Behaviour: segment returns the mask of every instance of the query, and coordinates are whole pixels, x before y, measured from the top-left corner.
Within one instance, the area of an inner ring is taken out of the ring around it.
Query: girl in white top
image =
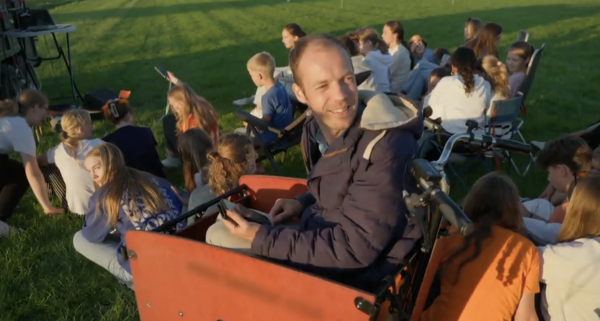
[[[88,207],[89,201],[95,190],[94,183],[84,164],[85,155],[93,148],[103,143],[102,139],[91,139],[93,126],[89,112],[82,109],[74,109],[64,113],[61,120],[61,126],[62,130],[60,136],[62,142],[49,150],[45,155],[39,157],[40,164],[47,163],[54,163],[58,168],[65,183],[66,189],[66,200],[70,211],[75,214],[84,215],[88,212]]]
[[[540,276],[541,282],[547,285],[542,294],[541,310],[545,320],[560,321],[586,321],[599,320],[600,316],[600,197],[600,176],[589,176],[579,180],[572,193],[571,200],[567,206],[566,215],[558,236],[557,244],[539,247],[541,272]]]
[[[511,98],[511,93],[508,78],[508,72],[506,66],[494,56],[488,55],[481,58],[481,68],[484,73],[484,77],[490,84],[493,94],[490,104],[486,112],[487,117],[493,117],[492,103],[497,100],[503,100]],[[512,124],[495,124],[494,128],[490,130],[492,134],[497,137],[501,137],[510,131]]]
[[[398,93],[402,92],[402,87],[415,63],[407,43],[404,39],[404,29],[400,21],[388,21],[383,28],[382,38],[389,48],[389,52],[392,57],[392,59],[389,65],[390,73],[390,84],[391,92]]]
[[[364,61],[371,71],[375,81],[375,91],[385,93],[390,92],[390,70],[388,66],[392,63],[392,58],[388,53],[387,47],[372,28],[364,28],[358,31],[358,39],[361,53],[365,56]]]
[[[468,129],[466,125],[466,120],[475,120],[479,125],[479,129],[474,133],[483,133],[485,119],[484,114],[491,101],[492,93],[490,84],[482,77],[476,74],[477,61],[472,49],[461,47],[456,50],[452,55],[450,59],[453,76],[443,78],[439,82],[431,94],[428,104],[432,109],[431,119],[441,119],[441,126],[447,131],[452,134],[459,133],[465,133]]]
[[[37,163],[35,141],[30,126],[39,126],[46,116],[48,105],[48,99],[40,92],[36,90],[26,90],[21,93],[18,101],[6,100],[0,102],[0,237],[9,233],[9,227],[5,222],[11,215],[29,186],[31,186],[33,192],[46,214],[57,214],[64,213],[62,209],[54,207],[49,200],[43,175]],[[11,152],[19,153],[22,163],[8,157]]]

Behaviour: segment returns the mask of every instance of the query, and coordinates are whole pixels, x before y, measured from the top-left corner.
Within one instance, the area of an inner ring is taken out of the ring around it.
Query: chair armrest
[[[261,119],[258,118],[243,110],[239,109],[235,113],[236,117],[247,123],[251,126],[261,130],[267,130],[277,134],[278,135],[283,135],[283,130],[273,127],[269,124]]]
[[[438,130],[442,130],[441,124],[438,123],[434,120],[428,117],[424,117],[424,126],[428,129],[438,131]]]

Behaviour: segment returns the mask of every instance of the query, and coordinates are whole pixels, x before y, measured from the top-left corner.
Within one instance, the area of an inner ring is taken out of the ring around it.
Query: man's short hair
[[[261,52],[256,54],[248,60],[247,64],[247,68],[251,71],[258,72],[264,75],[268,75],[272,77],[274,73],[276,65],[274,57],[270,53],[266,52]]]
[[[541,151],[537,154],[535,165],[544,170],[561,164],[567,166],[571,171],[574,174],[585,171],[590,171],[592,162],[592,151],[586,142],[580,137],[572,135],[565,135],[547,143]]]
[[[289,57],[289,63],[291,71],[292,72],[295,84],[302,87],[301,78],[301,74],[298,69],[299,64],[303,55],[304,55],[307,48],[311,45],[323,47],[332,47],[340,49],[344,53],[348,54],[348,58],[350,59],[350,55],[344,44],[342,44],[338,38],[334,36],[326,34],[313,34],[301,38],[296,41],[293,48],[290,52]]]

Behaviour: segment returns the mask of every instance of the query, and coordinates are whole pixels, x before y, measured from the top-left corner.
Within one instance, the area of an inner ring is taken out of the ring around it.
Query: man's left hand
[[[224,222],[225,225],[233,235],[247,240],[252,242],[256,235],[260,225],[246,220],[239,214],[236,212],[231,210],[227,210],[227,214],[231,219],[237,223],[237,225],[225,219]]]

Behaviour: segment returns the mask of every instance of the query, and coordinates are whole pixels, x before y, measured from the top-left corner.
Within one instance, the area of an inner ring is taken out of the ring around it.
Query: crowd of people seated
[[[433,48],[418,34],[405,41],[405,29],[399,20],[385,23],[381,33],[367,26],[338,37],[318,34],[308,35],[295,23],[282,29],[282,42],[289,51],[289,67],[277,68],[274,57],[265,51],[248,58],[246,69],[257,88],[252,115],[279,129],[293,122],[292,100],[307,105],[309,114],[304,125],[300,146],[307,171],[308,192],[293,199],[279,199],[269,213],[272,226],[249,222],[236,211],[227,211],[231,221],[220,216],[207,232],[206,243],[266,258],[370,292],[405,259],[419,241],[422,231],[415,219],[406,215],[407,207],[400,192],[417,188],[406,169],[435,133],[424,125],[425,116],[451,134],[467,132],[466,119],[478,122],[477,135],[484,132],[486,116],[492,102],[517,96],[534,49],[528,42],[513,42],[504,56],[498,49],[503,30],[500,25],[469,18],[464,27],[464,43],[452,52],[445,48]],[[5,100],[0,103],[0,237],[18,229],[6,224],[29,185],[46,214],[62,214],[65,210],[85,217],[85,224],[73,239],[75,251],[113,274],[120,282],[134,289],[134,281],[129,264],[119,253],[128,230],[149,231],[237,186],[241,175],[261,173],[255,139],[243,128],[221,136],[218,116],[211,103],[169,72],[169,79],[174,85],[167,95],[172,114],[162,119],[168,157],[161,162],[152,129],[134,125],[133,110],[127,98],[112,99],[103,108],[104,116],[116,129],[102,139],[93,139],[90,114],[79,109],[66,112],[61,121],[61,143],[38,157],[31,127],[40,125],[46,116],[49,100],[38,90],[25,90],[17,101]],[[595,127],[584,132],[563,136],[541,146],[535,165],[548,173],[549,186],[538,199],[523,199],[510,177],[491,172],[475,182],[463,203],[464,212],[476,226],[469,236],[453,234],[440,240],[445,253],[437,272],[440,282],[438,295],[420,318],[424,320],[598,320],[600,316],[600,209],[600,177],[595,176],[600,160]],[[57,166],[67,189],[64,209],[52,206],[40,166]],[[185,185],[182,191],[167,180],[162,167],[181,167]],[[358,87],[354,75],[370,70],[370,77]],[[195,223],[196,216],[178,223],[177,230]],[[259,132],[261,140],[275,141],[273,132]],[[401,104],[387,95],[398,95],[416,104]],[[536,308],[535,296],[542,290],[542,300]],[[9,157],[12,152],[20,153],[21,162]],[[216,206],[206,212],[217,214]]]

